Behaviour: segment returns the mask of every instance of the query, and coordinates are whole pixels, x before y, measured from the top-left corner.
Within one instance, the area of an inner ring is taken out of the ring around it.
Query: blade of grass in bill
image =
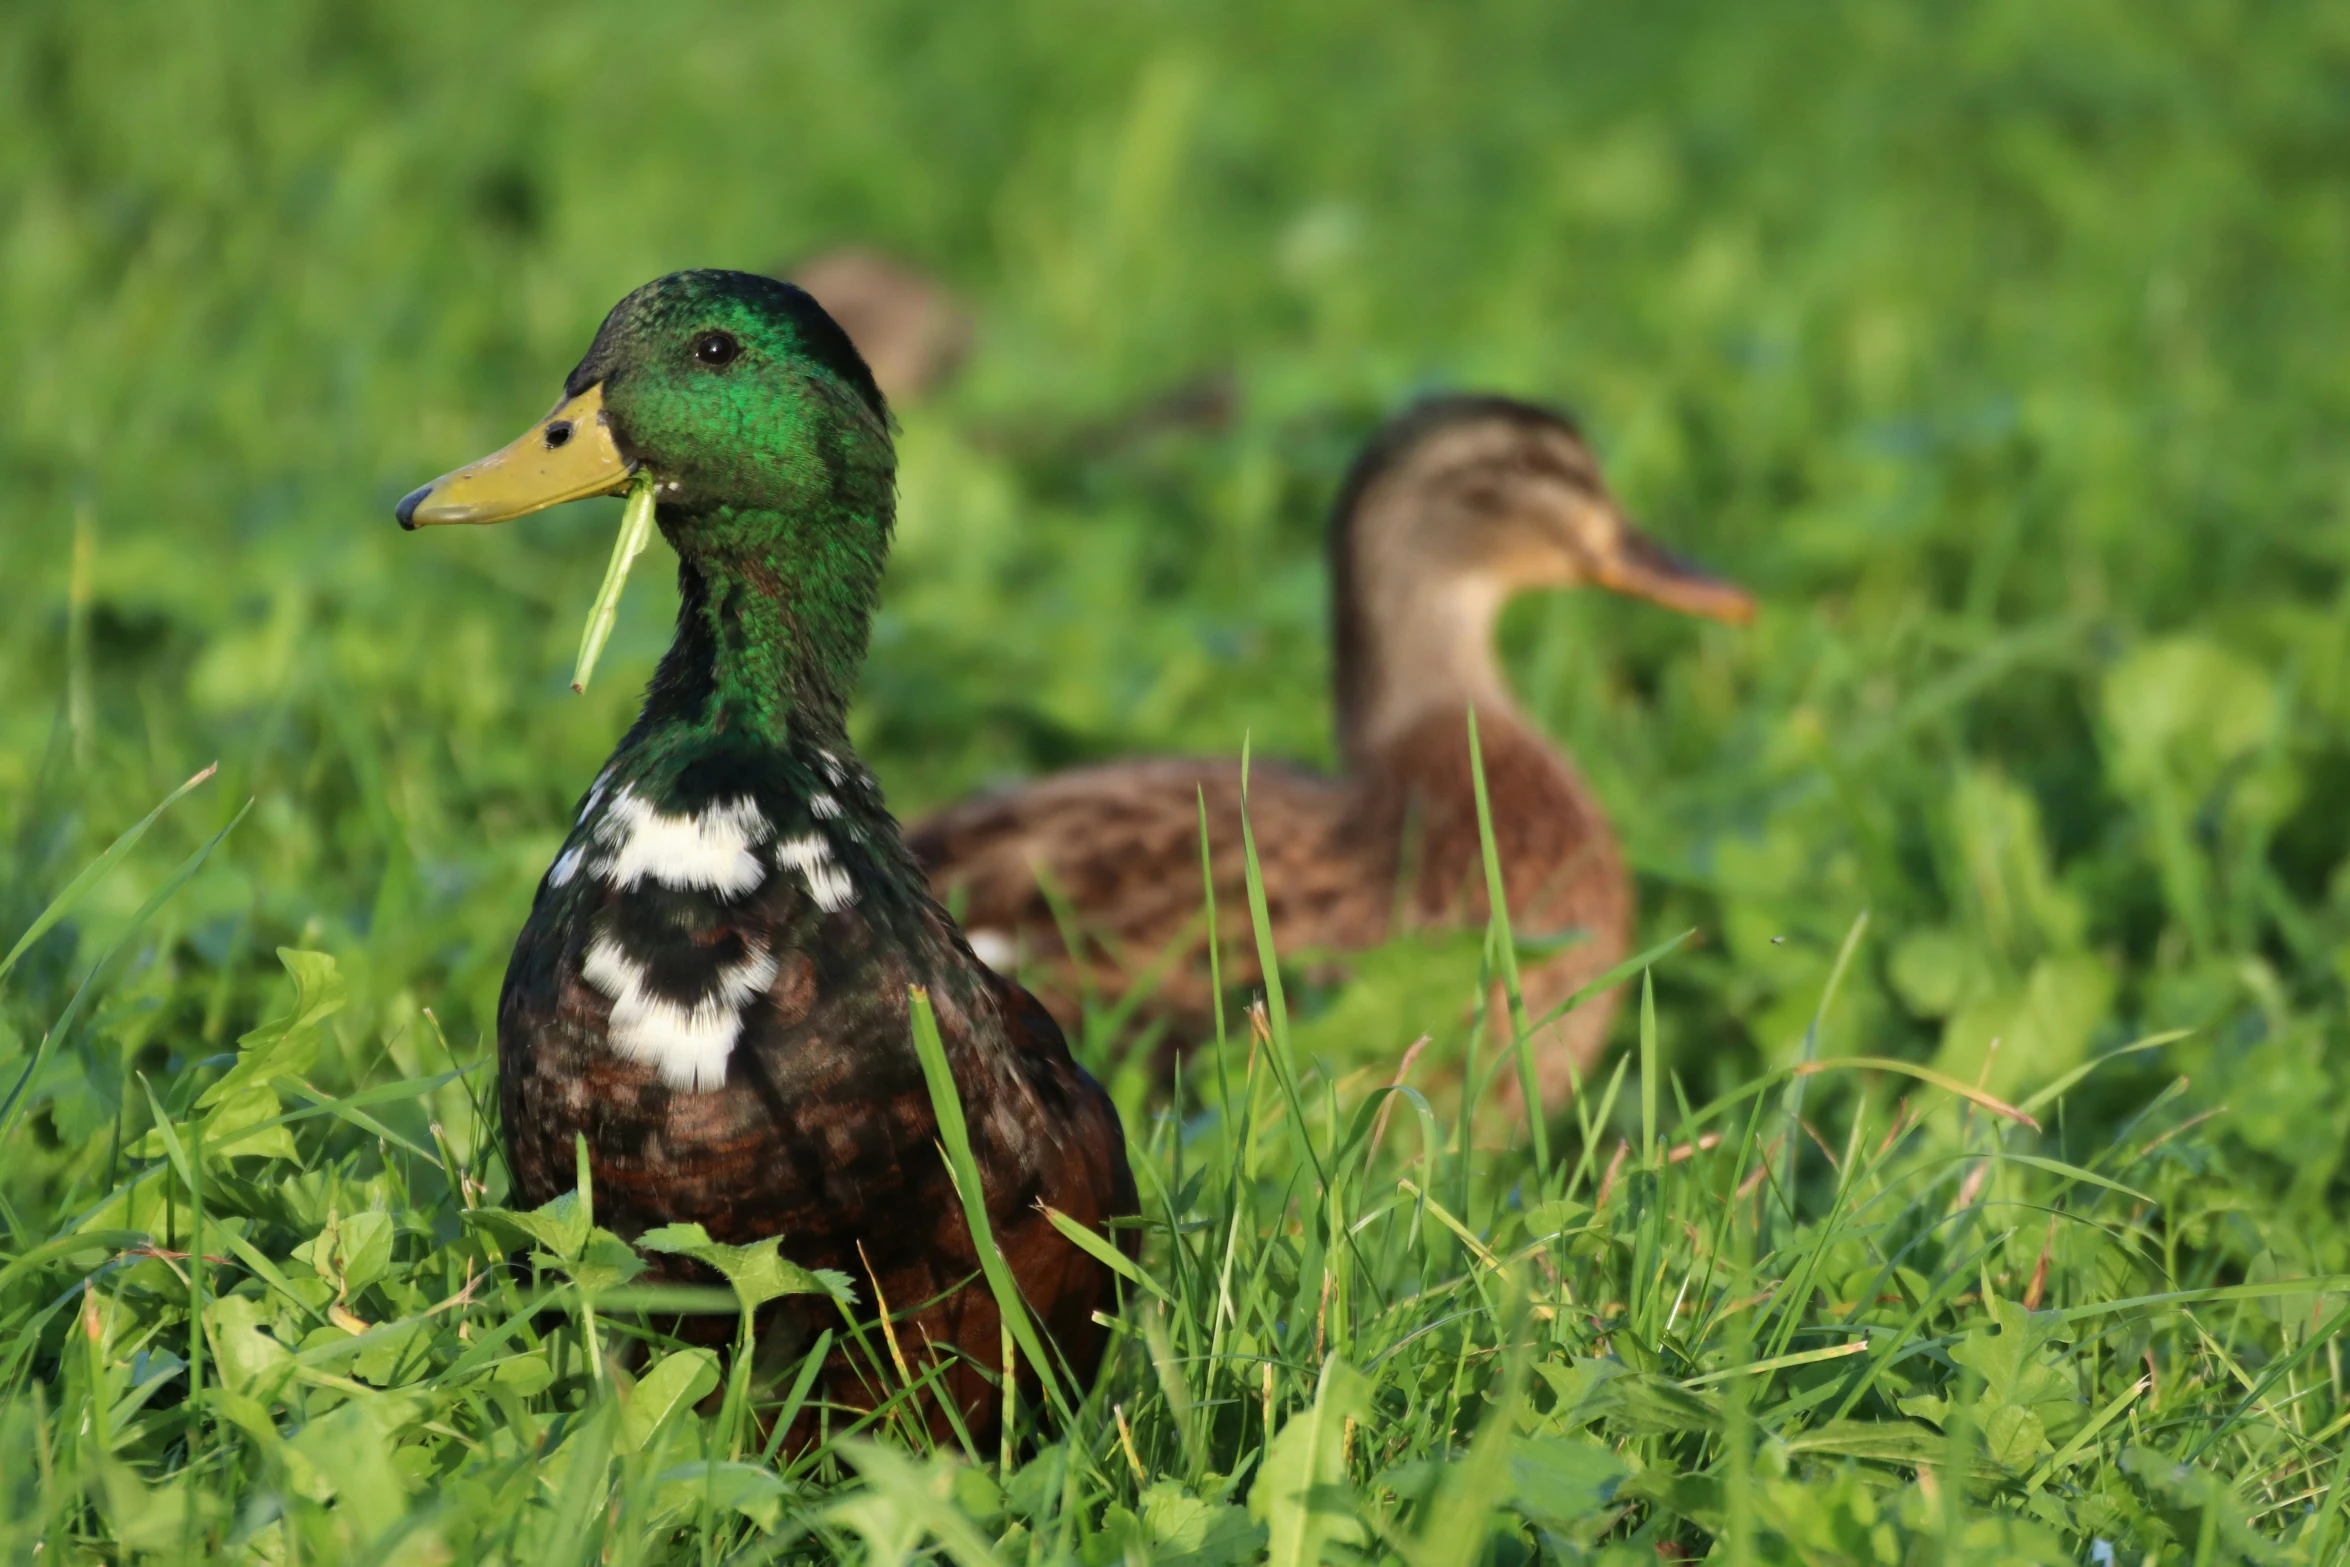
[[[1049,1400],[1065,1423],[1074,1417],[1044,1344],[992,1233],[982,1181],[971,1147],[965,1114],[926,990],[909,986],[912,1033],[942,1139],[947,1166],[963,1206],[967,1223],[983,1272],[1004,1321],[1035,1370]]]
[[[640,468],[629,489],[618,538],[582,636],[571,685],[575,693],[584,693],[595,665],[613,627],[625,582],[636,557],[647,547],[653,530],[655,482],[649,473]]]

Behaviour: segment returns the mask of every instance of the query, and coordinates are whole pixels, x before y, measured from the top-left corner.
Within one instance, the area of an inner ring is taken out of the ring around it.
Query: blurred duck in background
[[[979,335],[975,313],[950,289],[915,264],[872,247],[850,244],[827,249],[776,269],[774,275],[800,287],[818,301],[856,344],[891,405],[916,405],[946,390],[963,373]],[[969,428],[965,432],[979,447],[1022,460],[1080,460],[1112,456],[1170,434],[1227,427],[1237,412],[1240,387],[1228,367],[1205,370],[1123,407],[1078,422],[1033,412]]]
[[[856,345],[886,399],[893,405],[918,402],[949,385],[968,357],[975,335],[972,313],[941,283],[912,264],[867,247],[850,245],[827,249],[778,270],[778,275],[798,285],[816,300]]]
[[[1635,889],[1609,818],[1573,765],[1514,705],[1493,652],[1494,623],[1507,601],[1524,590],[1594,585],[1733,624],[1752,618],[1750,595],[1674,555],[1635,528],[1612,497],[1575,425],[1555,411],[1499,397],[1459,395],[1428,399],[1389,422],[1354,461],[1330,525],[1338,777],[1256,759],[1246,795],[1274,930],[1284,952],[1357,952],[1409,931],[1482,926],[1489,916],[1466,721],[1474,706],[1505,893],[1520,937],[1558,939],[1558,949],[1521,975],[1528,1018],[1537,1019],[1629,954]],[[1238,758],[1137,759],[1075,770],[950,807],[914,825],[906,840],[989,964],[1023,973],[1064,1026],[1074,1026],[1088,991],[1108,1003],[1140,990],[1138,1016],[1162,1019],[1179,1044],[1207,1037],[1214,1017],[1200,875],[1199,800],[1204,793],[1226,984],[1261,983],[1246,908]],[[1610,992],[1537,1031],[1534,1074],[1545,1103],[1556,1106],[1599,1052],[1618,1002]],[[1067,948],[1046,889],[1074,916],[1080,952]]]

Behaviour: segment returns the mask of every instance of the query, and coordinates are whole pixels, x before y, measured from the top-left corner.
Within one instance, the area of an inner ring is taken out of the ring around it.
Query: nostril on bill
[[[547,450],[559,449],[568,443],[574,432],[573,422],[567,420],[555,420],[545,428],[544,443]]]

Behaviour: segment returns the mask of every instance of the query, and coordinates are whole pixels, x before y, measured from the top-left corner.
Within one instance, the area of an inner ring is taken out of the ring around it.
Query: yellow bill
[[[486,524],[511,520],[574,499],[620,492],[630,484],[630,467],[616,448],[604,407],[602,384],[563,401],[530,431],[499,451],[433,481],[402,499],[394,514],[403,528],[457,524]]]

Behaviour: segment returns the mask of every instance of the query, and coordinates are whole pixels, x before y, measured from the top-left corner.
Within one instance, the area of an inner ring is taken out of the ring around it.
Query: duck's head
[[[1530,589],[1599,586],[1687,613],[1741,624],[1753,615],[1753,599],[1743,589],[1695,566],[1640,531],[1610,494],[1595,459],[1571,420],[1552,410],[1502,397],[1454,395],[1426,399],[1387,423],[1358,457],[1342,489],[1330,532],[1341,745],[1353,757],[1436,703],[1506,704],[1490,647],[1493,621],[1508,598]]]
[[[624,491],[642,475],[653,483],[660,528],[681,557],[685,604],[671,665],[694,692],[710,689],[722,710],[775,706],[764,693],[782,687],[837,712],[861,659],[894,516],[894,461],[886,403],[858,350],[811,296],[792,284],[750,273],[700,269],[672,274],[638,288],[611,310],[551,411],[511,444],[404,497],[395,513],[402,527],[509,521],[569,500]]]
[[[721,508],[796,509],[830,498],[862,474],[877,471],[886,490],[891,464],[886,406],[871,373],[847,336],[803,289],[769,277],[720,269],[673,273],[638,288],[611,310],[551,412],[508,446],[408,494],[395,511],[402,527],[507,521],[573,499],[623,491],[639,468],[649,470],[663,506],[691,514]]]

